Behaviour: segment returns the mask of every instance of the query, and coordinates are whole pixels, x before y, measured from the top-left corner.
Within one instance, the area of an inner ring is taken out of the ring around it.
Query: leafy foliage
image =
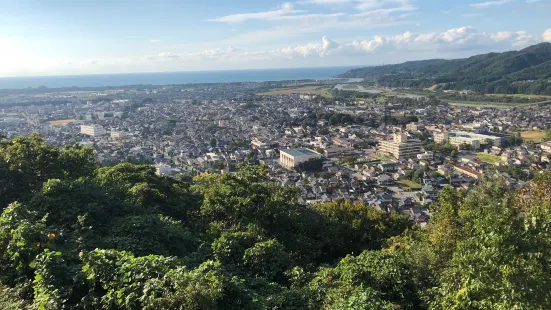
[[[151,166],[124,164],[99,169],[86,149],[66,147],[61,149],[46,145],[37,135],[3,142],[0,148],[0,176],[2,211],[0,218],[0,308],[5,309],[546,309],[551,308],[551,193],[551,171],[538,176],[520,191],[512,191],[500,178],[488,179],[468,194],[446,187],[432,208],[431,223],[424,229],[416,228],[405,216],[384,213],[363,204],[343,200],[306,206],[298,203],[298,189],[269,183],[266,166],[243,166],[238,173],[222,175],[202,175],[195,178],[194,185],[169,177],[157,176]],[[44,160],[60,160],[67,164],[45,163]],[[19,184],[24,186],[12,193]]]

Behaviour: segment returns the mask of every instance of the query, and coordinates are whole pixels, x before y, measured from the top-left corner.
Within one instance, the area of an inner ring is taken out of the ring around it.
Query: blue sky
[[[372,65],[430,58],[449,58],[464,57],[485,52],[518,49],[544,41],[551,41],[551,0],[460,0],[454,1],[432,0],[303,0],[291,1],[257,0],[194,1],[188,0],[96,0],[92,1],[56,0],[0,0],[0,76],[13,76],[145,72],[241,69],[358,65]]]

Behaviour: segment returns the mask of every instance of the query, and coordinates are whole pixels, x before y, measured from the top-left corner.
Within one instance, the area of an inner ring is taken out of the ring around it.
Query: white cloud
[[[411,6],[410,4],[411,0],[363,0],[365,1],[360,1],[360,2],[356,7],[357,9],[362,10],[368,10],[376,8],[380,8],[389,5],[399,5],[399,7]]]
[[[379,54],[391,52],[418,52],[437,51],[443,53],[465,51],[478,51],[482,49],[493,49],[497,48],[506,49],[522,47],[538,42],[536,37],[524,31],[488,33],[480,32],[472,27],[465,26],[441,32],[417,34],[412,32],[407,32],[393,36],[375,36],[369,40],[359,40],[349,43],[339,44],[323,36],[321,43],[313,43],[269,51],[266,54],[272,57],[284,57],[288,58],[301,57],[324,57],[332,55],[352,55]],[[550,30],[547,36],[551,36]]]
[[[146,55],[141,57],[141,59],[146,60],[172,60],[177,59],[181,57],[181,55],[170,52],[161,52],[161,53],[153,55]]]
[[[352,15],[333,14],[319,15],[313,14],[305,15],[291,23],[279,23],[268,29],[262,29],[241,33],[224,40],[220,43],[236,45],[248,45],[260,42],[268,42],[273,43],[284,38],[302,36],[300,35],[319,33],[321,37],[325,32],[329,31],[355,29],[361,29],[363,30],[387,27],[394,27],[408,23],[407,16],[392,16],[388,10],[376,10],[371,11]]]
[[[333,13],[329,14],[313,14],[293,15],[288,15],[275,17],[270,20],[296,20],[303,21],[307,19],[314,19],[327,18],[344,16],[347,14],[343,13]]]
[[[395,4],[404,5],[409,4],[412,0],[307,0],[298,2],[300,4],[307,4],[330,5],[337,5],[354,4],[357,9],[362,10],[378,8],[391,4]]]
[[[310,4],[318,4],[322,5],[335,4],[341,5],[350,3],[357,2],[356,0],[308,0],[299,2],[301,4],[309,3]]]
[[[235,23],[241,23],[250,20],[273,20],[289,14],[300,12],[300,11],[295,9],[291,3],[284,3],[280,8],[273,10],[269,11],[252,13],[248,13],[229,15],[213,19],[209,19],[208,21],[216,22]]]
[[[158,55],[159,58],[179,58],[179,55],[171,53],[172,52],[163,52]]]
[[[241,44],[218,47],[212,43],[203,47],[194,46],[197,50],[189,50],[192,46],[174,47],[179,49],[140,57],[136,55],[110,59],[104,58],[88,59],[66,59],[53,62],[48,59],[25,53],[26,50],[15,41],[0,40],[0,75],[7,76],[53,74],[75,74],[129,72],[149,72],[190,70],[243,69],[340,65],[363,64],[375,64],[432,58],[458,58],[493,51],[497,52],[522,48],[546,40],[551,42],[551,29],[546,30],[542,35],[536,35],[523,31],[482,32],[472,27],[466,26],[438,32],[417,33],[412,30],[395,35],[376,35],[368,39],[350,40],[339,42],[323,36],[320,41],[286,46],[278,45],[275,41],[270,43],[271,49],[259,49],[258,45]]]
[[[551,42],[551,28],[549,29],[548,29],[544,32],[542,36],[543,40],[547,42]]]
[[[515,0],[497,0],[495,1],[490,1],[478,3],[475,3],[471,4],[471,7],[480,8],[486,8],[494,6],[498,6],[513,2],[517,1]]]
[[[363,16],[384,15],[389,15],[393,13],[400,12],[407,12],[416,10],[416,7],[408,4],[409,5],[398,6],[400,7],[385,8],[377,9],[369,11],[365,11],[357,14],[354,15],[356,16]]]
[[[401,52],[408,53],[427,52],[431,53],[438,52],[431,57],[442,57],[438,54],[465,52],[474,52],[488,50],[505,50],[515,48],[521,48],[538,42],[538,38],[532,34],[522,31],[511,32],[507,31],[492,33],[481,32],[472,27],[466,26],[441,32],[421,33],[407,32],[392,36],[381,36],[377,35],[368,40],[357,40],[346,43],[338,43],[325,36],[318,42],[307,43],[264,51],[251,52],[238,50],[234,47],[210,49],[195,53],[185,54],[162,53],[153,58],[148,59],[170,61],[176,60],[203,59],[233,62],[241,62],[262,60],[307,59],[333,57],[359,57],[363,55],[382,55],[388,53]],[[544,39],[551,40],[551,28],[543,35]]]
[[[157,39],[152,39],[148,41],[151,43],[158,43],[162,41],[158,39]]]
[[[283,48],[270,51],[267,53],[273,56],[278,57],[294,58],[298,56],[304,58],[313,56],[318,57],[323,57],[329,55],[333,51],[339,48],[339,44],[331,40],[324,36],[322,39],[321,43],[313,43],[291,47]]]

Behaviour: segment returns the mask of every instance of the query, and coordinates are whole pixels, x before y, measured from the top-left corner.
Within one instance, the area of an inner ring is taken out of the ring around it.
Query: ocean
[[[251,82],[315,79],[317,80],[334,78],[337,75],[357,67],[319,67],[317,68],[264,69],[252,70],[199,71],[190,72],[139,73],[121,74],[110,74],[59,76],[15,77],[6,77],[0,78],[0,89],[20,89],[24,88],[45,86],[49,88],[78,87],[93,87],[139,85],[158,85],[181,84],[206,83]]]

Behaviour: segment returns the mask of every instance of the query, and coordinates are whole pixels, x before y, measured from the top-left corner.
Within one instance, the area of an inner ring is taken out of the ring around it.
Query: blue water
[[[246,82],[280,81],[287,80],[320,79],[328,79],[333,77],[355,67],[326,67],[322,68],[303,68],[281,69],[249,70],[207,71],[183,72],[151,73],[113,74],[90,75],[56,76],[24,77],[10,77],[0,78],[0,89],[16,89],[45,86],[49,88],[74,87],[72,86],[85,87],[120,86],[131,85],[163,85],[174,84],[207,83]]]

